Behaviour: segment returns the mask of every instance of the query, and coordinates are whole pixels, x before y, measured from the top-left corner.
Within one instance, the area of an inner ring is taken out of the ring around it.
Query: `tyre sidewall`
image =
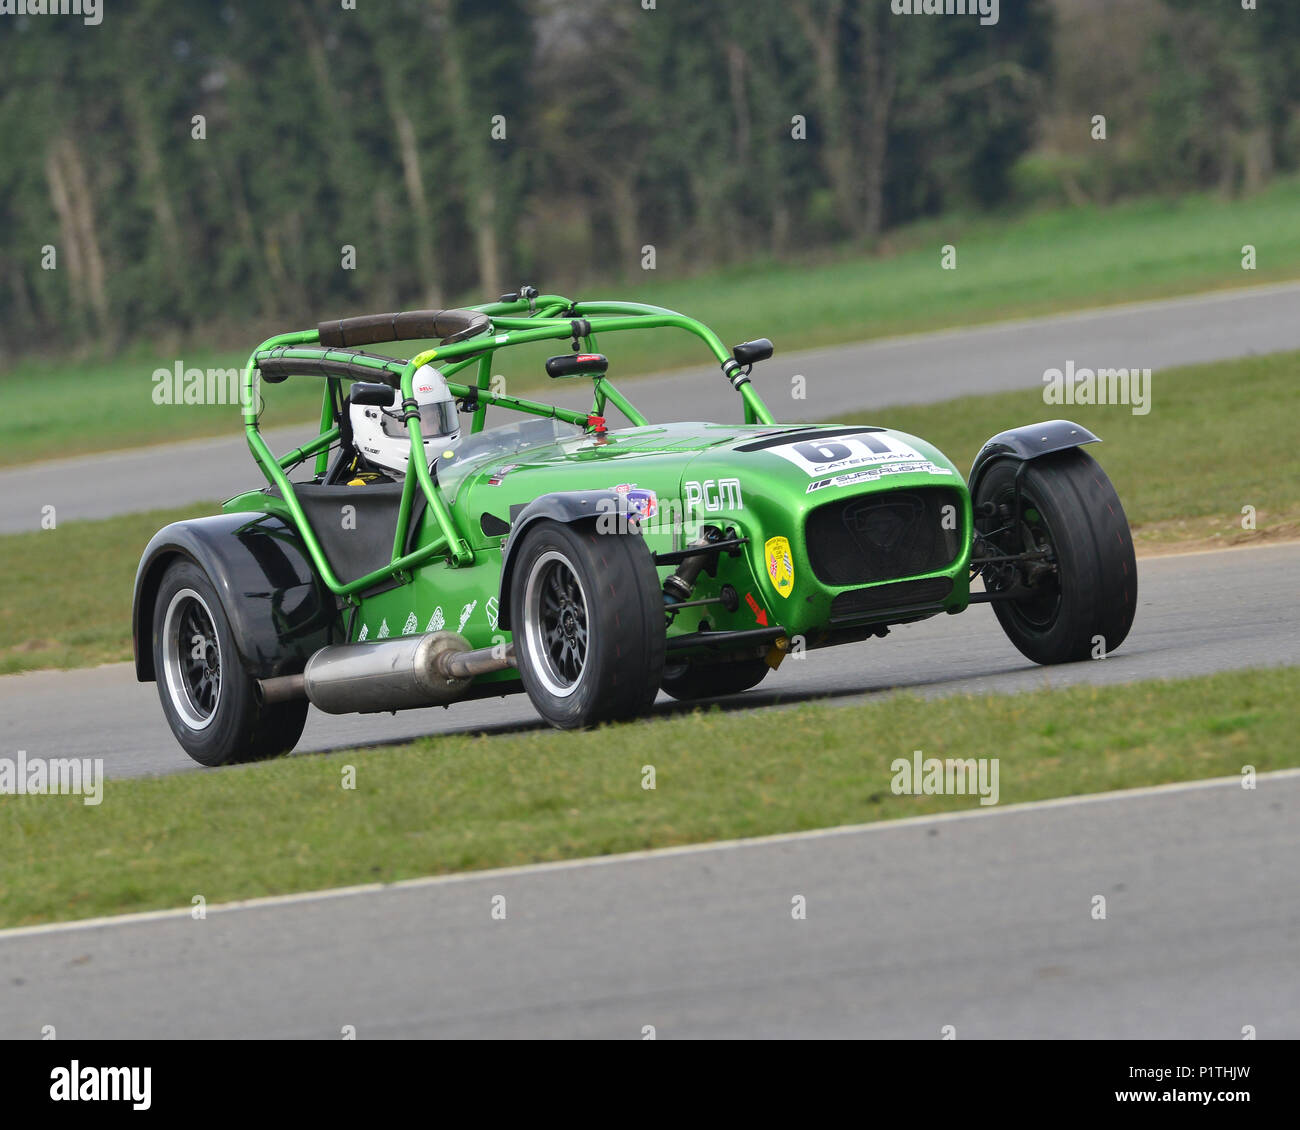
[[[1107,476],[1088,454],[1076,449],[1026,463],[1021,480],[1022,492],[1041,513],[1049,531],[1059,570],[1060,605],[1050,625],[1041,629],[1018,615],[1013,602],[993,601],[994,611],[1012,643],[1032,661],[1047,664],[1089,659],[1100,645],[1104,654],[1121,645],[1132,622],[1136,597],[1136,562],[1126,519]],[[1020,463],[1005,459],[991,467],[978,484],[978,501],[1003,497],[1014,482]]]
[[[241,759],[249,754],[250,730],[259,713],[255,685],[243,669],[234,635],[216,590],[203,570],[192,561],[178,561],[168,568],[159,587],[155,603],[152,646],[158,691],[164,714],[175,737],[190,756],[203,765],[214,766]],[[186,589],[192,590],[202,598],[211,618],[219,649],[221,692],[211,721],[201,730],[192,729],[180,715],[172,700],[166,675],[163,634],[168,608],[175,594]]]
[[[528,528],[511,579],[511,607],[517,623],[514,634],[520,677],[533,703],[546,720],[559,728],[573,728],[642,713],[653,703],[663,666],[662,598],[658,590],[657,576],[641,537],[632,534],[597,534],[593,522],[571,525],[543,519]],[[577,579],[587,608],[588,645],[578,686],[567,696],[555,696],[538,678],[535,665],[544,661],[530,653],[525,623],[527,582],[537,562],[550,551],[560,555]]]

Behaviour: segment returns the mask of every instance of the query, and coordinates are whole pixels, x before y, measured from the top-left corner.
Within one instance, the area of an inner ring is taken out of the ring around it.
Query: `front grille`
[[[867,584],[937,571],[950,565],[960,554],[960,528],[957,516],[961,514],[961,497],[957,492],[940,486],[861,495],[833,501],[810,512],[805,529],[806,547],[814,573],[824,584],[836,586]]]
[[[833,599],[830,612],[832,622],[849,619],[880,611],[938,604],[952,592],[952,578],[940,577],[892,583],[841,593]]]

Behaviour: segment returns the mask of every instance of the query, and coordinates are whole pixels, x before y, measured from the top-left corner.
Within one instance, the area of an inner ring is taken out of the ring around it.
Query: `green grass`
[[[1140,549],[1180,545],[1197,547],[1300,536],[1300,451],[1293,422],[1300,407],[1300,352],[1154,373],[1150,414],[1135,417],[1127,407],[1046,407],[1038,390],[971,397],[936,405],[903,407],[845,417],[851,421],[883,424],[926,437],[954,458],[963,471],[986,438],[1012,425],[1066,414],[1103,437],[1104,442],[1089,449],[1114,480]],[[132,584],[139,556],[151,535],[166,522],[215,511],[215,503],[198,503],[177,510],[132,515],[95,522],[68,522],[54,530],[0,536],[0,573],[8,578],[0,614],[0,674],[45,667],[72,667],[131,658],[130,611]],[[1256,507],[1256,532],[1240,529],[1244,505]],[[59,576],[58,599],[51,600],[50,577]]]
[[[60,523],[55,529],[0,536],[0,569],[5,577],[4,599],[0,606],[0,675],[38,668],[87,666],[131,658],[131,615],[134,575],[142,552],[153,534],[169,522],[216,512],[219,504],[200,502],[179,509],[139,513],[106,520]]]
[[[0,813],[5,852],[0,857],[0,926],[190,905],[195,894],[213,902],[362,883],[978,808],[977,797],[893,795],[891,762],[921,749],[926,757],[998,757],[1001,804],[1240,773],[1246,763],[1262,772],[1298,764],[1292,707],[1300,693],[1300,668],[1276,668],[1165,682],[933,700],[905,695],[853,706],[807,704],[781,711],[700,712],[577,734],[545,730],[500,737],[430,737],[402,747],[285,758],[254,766],[157,778],[107,781],[100,806],[85,806],[79,797],[6,797]],[[355,766],[355,790],[341,788],[344,766]],[[656,789],[641,788],[645,765],[655,767]]]
[[[1231,201],[1210,195],[1133,202],[1109,208],[1067,208],[1014,219],[948,217],[892,232],[880,255],[833,257],[798,263],[754,263],[692,278],[661,279],[653,273],[591,290],[586,297],[618,297],[669,306],[705,320],[728,342],[768,335],[783,352],[874,337],[1300,276],[1300,209],[1295,208],[1296,179],[1286,179],[1251,199]],[[160,405],[153,403],[153,370],[176,365],[206,369],[242,366],[253,339],[237,352],[214,352],[210,344],[144,348],[116,358],[72,360],[27,359],[0,376],[0,464],[235,431],[240,426],[236,407]],[[671,331],[625,333],[602,343],[612,358],[613,377],[708,362],[696,339]],[[319,382],[305,379],[269,389],[267,425],[313,419],[319,400]],[[515,390],[542,385],[542,358],[563,349],[564,343],[522,348],[502,370]],[[40,389],[75,387],[79,421],[94,421],[76,433],[76,449],[66,448],[67,429]],[[1259,270],[1242,272],[1240,248],[1248,242],[1259,248]],[[947,242],[958,247],[958,270],[941,271],[939,250]]]
[[[1045,405],[1041,389],[968,397],[933,405],[917,405],[844,415],[845,422],[881,424],[925,437],[950,456],[964,472],[986,439],[1010,426],[1059,417],[1071,418],[1101,436],[1103,443],[1087,447],[1111,477],[1123,503],[1139,548],[1179,544],[1221,544],[1300,535],[1300,455],[1295,420],[1300,408],[1300,351],[1161,371],[1152,375],[1150,413],[1136,416],[1128,406]],[[1256,507],[1256,532],[1242,531],[1243,506]]]

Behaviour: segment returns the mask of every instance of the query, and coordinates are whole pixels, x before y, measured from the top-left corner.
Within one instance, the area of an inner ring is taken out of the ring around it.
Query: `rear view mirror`
[[[561,355],[549,358],[545,364],[548,375],[553,378],[604,374],[608,368],[608,359],[603,355],[591,353]]]
[[[737,345],[733,351],[733,357],[741,366],[748,366],[760,361],[769,359],[774,354],[774,347],[771,341],[765,338],[760,338]]]

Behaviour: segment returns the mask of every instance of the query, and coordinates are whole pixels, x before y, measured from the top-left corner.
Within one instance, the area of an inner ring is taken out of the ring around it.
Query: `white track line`
[[[979,807],[966,810],[740,839],[726,840],[575,859],[422,877],[386,883],[375,883],[251,899],[207,906],[207,915],[325,900],[399,890],[434,887],[471,881],[512,877],[768,845],[895,830],[1097,803],[1106,803],[1152,796],[1242,786],[1238,775],[1028,802],[1000,807]],[[170,909],[46,924],[0,930],[0,944],[6,939],[191,917],[192,907]],[[1256,781],[1262,783],[1300,778],[1300,767],[1257,774]]]

